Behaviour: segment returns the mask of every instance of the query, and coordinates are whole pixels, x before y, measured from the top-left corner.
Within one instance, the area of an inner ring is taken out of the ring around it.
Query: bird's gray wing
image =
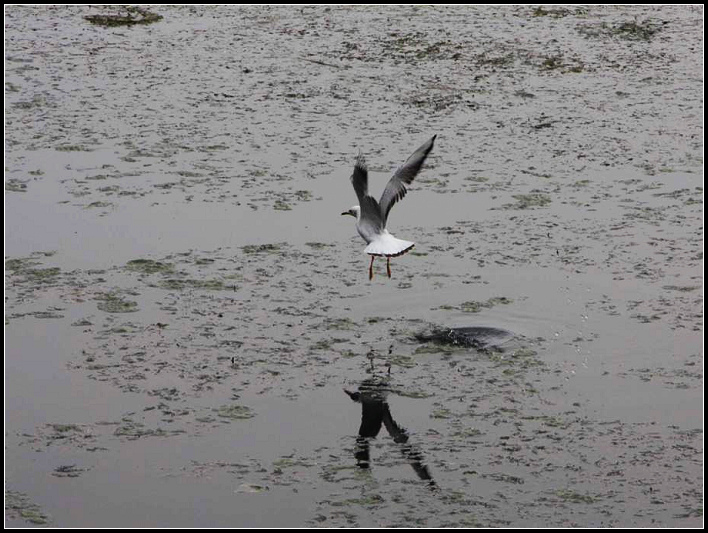
[[[379,204],[374,198],[368,195],[368,172],[364,157],[360,153],[356,160],[354,170],[351,179],[353,186],[359,200],[360,211],[360,217],[359,224],[366,233],[372,235],[380,233],[384,225]]]
[[[394,174],[386,186],[379,201],[383,223],[385,224],[389,213],[393,205],[404,197],[407,192],[406,185],[410,184],[419,172],[427,157],[432,149],[437,135],[434,135],[414,152],[398,170]]]
[[[358,199],[361,205],[362,200],[368,193],[368,171],[365,160],[361,153],[357,156],[353,173],[350,178]]]

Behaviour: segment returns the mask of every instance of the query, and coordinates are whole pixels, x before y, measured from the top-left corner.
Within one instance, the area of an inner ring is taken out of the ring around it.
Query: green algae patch
[[[148,259],[135,259],[137,260],[132,260],[127,263],[125,268],[130,271],[146,274],[173,272],[173,265],[169,263],[165,263]]]
[[[222,290],[233,289],[233,285],[227,286],[222,280],[214,279],[199,280],[195,279],[168,279],[160,281],[157,285],[160,288],[170,290],[182,290],[186,289],[207,290],[218,291]]]
[[[514,210],[523,210],[549,206],[551,199],[547,194],[539,193],[531,193],[529,194],[525,194],[511,195],[517,202],[512,204],[504,204],[501,209]]]
[[[585,37],[594,38],[616,38],[633,41],[651,41],[656,34],[663,29],[663,24],[647,20],[640,21],[636,20],[613,24],[604,23],[597,24],[585,25],[578,28],[579,33]]]
[[[131,440],[134,440],[145,437],[161,437],[172,436],[186,432],[182,430],[170,430],[168,431],[160,428],[154,429],[147,428],[144,424],[127,419],[122,421],[120,425],[114,430],[114,435],[120,437],[126,437]]]
[[[562,8],[557,8],[547,9],[544,7],[540,6],[533,9],[532,13],[531,13],[533,17],[541,17],[562,18],[574,14],[570,9]]]
[[[61,465],[52,472],[52,476],[62,478],[72,478],[79,477],[86,469],[79,468],[75,465]]]
[[[582,494],[572,490],[564,489],[559,490],[555,491],[555,495],[565,502],[570,503],[578,503],[591,504],[596,502],[597,498],[588,494]]]
[[[97,306],[99,310],[109,313],[129,313],[138,311],[138,306],[137,302],[126,300],[115,294],[109,294],[111,293],[102,295],[96,297],[99,302]]]
[[[253,418],[255,414],[252,409],[246,406],[240,405],[224,405],[215,410],[218,416],[229,419],[234,420],[248,419]]]
[[[50,521],[47,515],[41,509],[38,505],[30,501],[27,495],[16,491],[5,490],[5,506],[6,518],[21,518],[32,524],[39,525],[45,525]]]
[[[57,267],[38,268],[41,263],[31,257],[19,258],[7,259],[5,262],[5,270],[13,275],[24,277],[24,282],[43,284],[55,282],[61,273],[61,269]]]
[[[83,145],[72,145],[60,145],[55,147],[55,150],[62,152],[88,152],[92,150]]]
[[[286,202],[282,200],[278,199],[277,201],[276,199],[274,206],[272,207],[276,210],[284,211],[288,211],[292,210],[292,209],[291,205]]]
[[[273,253],[277,253],[281,252],[283,248],[283,244],[264,244],[260,245],[248,245],[241,247],[243,253],[248,254]]]
[[[12,192],[26,192],[27,188],[26,182],[13,178],[9,178],[5,183],[5,191]]]
[[[164,18],[160,15],[155,13],[141,7],[135,6],[125,6],[121,12],[115,13],[91,15],[84,16],[84,19],[93,24],[106,28],[156,23]]]
[[[468,313],[477,313],[485,309],[489,309],[497,305],[508,305],[514,301],[510,299],[505,297],[494,297],[483,302],[473,301],[463,302],[460,306],[460,311]]]

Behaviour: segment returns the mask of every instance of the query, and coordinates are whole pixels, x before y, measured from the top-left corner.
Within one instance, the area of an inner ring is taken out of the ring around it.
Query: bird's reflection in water
[[[356,443],[355,456],[358,466],[365,469],[370,468],[370,441],[378,435],[383,424],[391,438],[400,446],[401,453],[411,465],[419,478],[427,483],[431,488],[435,489],[436,485],[420,451],[417,446],[409,443],[409,436],[406,429],[397,424],[393,418],[386,397],[390,390],[388,378],[373,377],[363,381],[355,393],[344,389],[345,393],[354,401],[362,405],[362,419]]]

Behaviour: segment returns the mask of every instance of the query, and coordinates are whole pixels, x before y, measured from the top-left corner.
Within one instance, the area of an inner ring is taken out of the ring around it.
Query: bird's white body
[[[409,251],[414,247],[414,243],[396,238],[384,229],[382,233],[378,234],[369,244],[364,251],[368,254],[375,256],[396,257],[404,254]]]
[[[361,237],[366,241],[368,245],[363,252],[373,256],[396,257],[404,254],[414,247],[414,243],[396,238],[384,228],[374,228],[361,220],[361,210],[359,206],[354,206],[344,214],[349,214],[357,218],[356,228]]]

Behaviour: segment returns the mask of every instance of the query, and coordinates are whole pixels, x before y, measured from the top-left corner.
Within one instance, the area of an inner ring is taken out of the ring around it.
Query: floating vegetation
[[[19,318],[25,316],[33,316],[40,319],[51,319],[62,318],[65,316],[53,310],[48,310],[46,311],[37,311],[25,313],[14,313],[8,317],[11,318]]]
[[[325,249],[329,247],[335,247],[335,245],[334,244],[330,244],[318,242],[307,242],[306,245],[316,250],[321,250]]]
[[[168,431],[160,428],[154,429],[146,428],[144,424],[132,421],[133,420],[125,420],[121,421],[120,425],[116,428],[113,434],[116,436],[123,437],[133,440],[144,437],[160,437],[177,435],[185,432],[182,430],[172,430]]]
[[[513,65],[517,58],[516,54],[512,52],[496,52],[498,53],[483,52],[473,57],[478,66],[487,66],[495,68],[500,67],[508,67]]]
[[[627,40],[640,41],[649,41],[663,28],[663,24],[656,23],[648,20],[638,21],[625,22],[618,24],[610,24],[606,23],[581,25],[577,29],[582,36],[593,38],[610,38],[614,37]]]
[[[5,190],[9,192],[26,192],[27,188],[26,182],[15,178],[9,178],[5,183]]]
[[[345,317],[346,318],[326,319],[325,322],[325,329],[330,330],[351,330],[356,328],[356,323],[350,319]]]
[[[162,273],[171,272],[173,269],[173,265],[169,263],[165,263],[148,259],[137,259],[129,261],[126,265],[126,269],[130,271],[139,272],[145,274]]]
[[[505,297],[493,297],[484,302],[472,301],[463,302],[460,306],[460,311],[468,313],[477,313],[484,309],[488,309],[493,307],[497,305],[507,305],[513,302],[513,301]]]
[[[588,494],[581,494],[575,491],[567,489],[560,489],[555,491],[555,495],[565,502],[572,503],[578,503],[591,504],[596,502],[597,498]]]
[[[549,195],[541,193],[532,193],[528,194],[524,194],[512,195],[513,198],[517,200],[517,202],[513,204],[505,204],[500,208],[510,210],[521,210],[547,206],[551,203],[551,199]]]
[[[427,60],[456,60],[462,58],[461,53],[464,48],[457,42],[450,40],[428,42],[429,35],[424,32],[403,33],[398,31],[391,31],[386,38],[380,39],[378,43],[381,47],[384,57],[391,58],[398,61],[409,62]]]
[[[550,56],[545,59],[542,63],[542,67],[547,70],[553,70],[559,68],[563,65],[562,56],[558,55],[554,56]]]
[[[72,478],[79,477],[86,469],[79,468],[74,465],[63,465],[56,468],[52,473],[53,477]]]
[[[130,26],[140,24],[150,24],[162,20],[162,16],[138,6],[124,6],[122,12],[109,14],[93,15],[84,16],[84,19],[94,24],[105,27],[109,27]]]
[[[234,404],[235,405],[224,405],[215,410],[218,416],[234,420],[249,419],[255,417],[254,411],[250,408],[246,406]]]
[[[81,427],[75,424],[49,424],[48,427],[52,429],[57,436],[62,435],[66,435],[67,433],[78,432],[80,433],[84,431]]]
[[[294,196],[300,201],[310,201],[313,199],[313,195],[311,191],[305,190],[297,190],[299,191],[295,191]]]
[[[15,258],[13,259],[7,259],[5,262],[5,271],[11,271],[15,273],[27,270],[30,267],[39,264],[37,261],[31,258]]]
[[[10,272],[14,275],[23,277],[22,282],[41,284],[52,284],[57,281],[61,273],[61,269],[57,267],[37,268],[40,264],[37,260],[32,257],[20,258],[7,259],[5,262],[5,268],[6,272]]]
[[[91,151],[92,150],[82,145],[61,145],[54,148],[58,151],[67,152],[68,152]]]
[[[547,56],[545,57],[540,66],[543,71],[559,71],[562,73],[579,73],[584,71],[584,65],[578,58],[572,58],[568,59],[558,53],[557,55]]]
[[[126,313],[138,311],[138,306],[137,302],[126,300],[115,294],[109,293],[108,294],[98,295],[95,299],[99,300],[97,306],[99,310],[109,313]]]
[[[283,211],[288,211],[292,210],[292,207],[288,203],[283,200],[279,199],[277,199],[273,205],[273,209]]]
[[[203,280],[199,279],[166,279],[161,281],[156,285],[160,288],[170,290],[182,290],[186,289],[207,290],[217,291],[233,289],[234,285],[226,285],[222,280],[214,279],[207,279]]]
[[[283,244],[264,244],[260,245],[248,245],[241,247],[242,251],[246,254],[271,253],[276,253],[280,252],[283,248]]]
[[[33,524],[40,525],[44,525],[48,523],[49,519],[39,506],[29,500],[28,496],[20,492],[9,490],[5,490],[5,504],[6,518],[21,518]]]
[[[234,491],[240,493],[261,493],[270,489],[266,486],[249,483],[243,483]]]
[[[700,286],[686,286],[668,285],[661,287],[666,290],[682,292],[689,292],[700,289]]]
[[[465,100],[462,95],[458,93],[444,94],[440,94],[420,93],[408,99],[407,103],[416,107],[430,109],[435,112],[441,111],[459,104],[465,104],[469,107],[474,107],[474,104]]]
[[[450,409],[443,407],[437,407],[430,413],[430,418],[445,419],[449,419],[454,417],[453,413]]]
[[[562,8],[557,8],[547,9],[541,6],[535,7],[532,12],[532,16],[537,17],[544,17],[546,16],[554,18],[562,18],[567,16],[573,14],[570,9]]]

